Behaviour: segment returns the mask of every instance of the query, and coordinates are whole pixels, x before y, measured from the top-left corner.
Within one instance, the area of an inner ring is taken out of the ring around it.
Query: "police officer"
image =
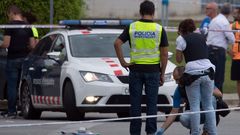
[[[157,115],[157,103],[159,84],[163,86],[164,80],[164,75],[167,63],[168,55],[168,45],[167,36],[165,31],[162,26],[154,22],[153,21],[155,9],[153,2],[146,0],[140,4],[140,11],[141,19],[137,21],[130,24],[116,40],[114,44],[115,50],[118,58],[122,66],[130,69],[129,77],[129,81],[130,103],[131,104],[130,111],[130,116],[132,117],[141,116],[141,102],[143,86],[145,86],[146,99],[147,109],[146,108],[147,115]],[[132,119],[130,123],[130,135],[141,135],[141,119]],[[156,125],[156,118],[150,118],[146,120],[146,130],[147,135],[151,135],[155,133],[157,128]],[[121,47],[126,41],[129,41],[131,50],[130,55],[130,63],[126,62],[123,55]]]
[[[3,48],[8,48],[7,64],[6,69],[7,80],[8,100],[8,108],[7,117],[10,118],[16,118],[17,112],[16,108],[17,96],[17,92],[18,80],[20,76],[21,69],[21,65],[25,57],[27,56],[31,49],[35,47],[35,45],[32,31],[29,29],[15,28],[17,29],[6,29],[4,33],[3,42],[0,47]],[[10,20],[9,24],[21,25],[26,24],[23,20],[22,14],[20,9],[16,6],[13,5],[8,8],[7,14]]]
[[[30,12],[24,12],[23,15],[23,19],[26,23],[31,24],[35,23],[37,20],[37,18]],[[33,35],[35,39],[35,44],[37,44],[39,40],[39,36],[37,28],[33,27],[30,29],[32,29]]]
[[[232,57],[231,74],[231,80],[233,80],[237,81],[237,92],[239,97],[239,101],[238,106],[240,106],[240,69],[239,71],[240,67],[240,32],[235,32],[235,42],[232,48]],[[232,25],[232,29],[235,30],[240,30],[240,9],[239,7],[234,10],[234,15],[235,15],[234,17],[235,21]]]

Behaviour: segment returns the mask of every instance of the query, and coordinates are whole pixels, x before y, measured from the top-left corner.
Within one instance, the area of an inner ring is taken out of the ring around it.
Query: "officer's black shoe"
[[[4,111],[0,113],[1,116],[5,117],[8,113],[8,111]]]
[[[17,117],[17,113],[16,112],[10,113],[10,111],[7,115],[7,118],[10,119],[16,119]]]

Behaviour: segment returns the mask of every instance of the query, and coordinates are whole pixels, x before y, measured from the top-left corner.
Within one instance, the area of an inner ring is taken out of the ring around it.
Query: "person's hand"
[[[162,86],[163,85],[165,80],[164,79],[164,74],[161,74],[160,77],[160,86]]]
[[[128,67],[132,65],[133,65],[133,63],[121,62],[121,66],[124,67],[128,72]]]
[[[165,129],[162,128],[158,129],[158,131],[154,134],[157,135],[163,135],[164,131],[164,130]]]
[[[231,58],[232,57],[233,59],[234,54],[232,50],[227,50],[228,56],[229,54]]]
[[[124,62],[120,64],[122,65],[121,66],[125,68],[126,68],[132,65],[131,63]]]

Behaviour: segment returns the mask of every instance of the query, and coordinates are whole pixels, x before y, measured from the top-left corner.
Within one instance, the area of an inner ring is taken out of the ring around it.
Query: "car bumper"
[[[129,111],[130,106],[129,95],[128,84],[100,84],[99,82],[92,85],[88,85],[84,87],[84,93],[81,89],[77,89],[78,92],[76,92],[76,97],[83,97],[81,98],[76,98],[77,102],[77,107],[78,107],[80,111],[89,112],[122,112]],[[172,98],[174,92],[177,85],[172,81],[173,82],[168,82],[163,85],[163,86],[159,87],[158,104],[157,102],[158,109],[159,111],[169,113],[171,110],[173,101]],[[142,102],[141,107],[142,105],[142,110],[145,111],[146,107],[146,97],[144,92],[143,90]],[[96,97],[100,98],[95,102],[88,102],[86,101],[86,97],[90,97],[88,96]]]

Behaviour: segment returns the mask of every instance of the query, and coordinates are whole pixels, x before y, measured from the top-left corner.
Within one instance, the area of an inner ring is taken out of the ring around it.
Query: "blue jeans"
[[[223,87],[225,70],[226,57],[226,53],[225,49],[213,50],[210,46],[209,48],[209,58],[212,64],[214,64],[216,68],[215,73],[215,80],[214,78],[215,86],[219,89],[220,89],[221,92],[223,92]]]
[[[214,86],[214,81],[210,80],[209,76],[206,75],[201,77],[195,81],[189,86],[186,86],[186,91],[190,106],[190,111],[192,112],[196,112],[200,111],[200,103],[201,101],[202,109],[205,110],[213,110],[212,98]],[[206,130],[207,130],[209,135],[217,135],[216,126],[215,112],[209,112],[204,114],[206,118],[205,120],[205,124]],[[194,114],[191,114],[190,116],[191,120],[190,124],[191,130],[191,135],[199,135],[200,133],[200,114],[198,113]]]
[[[157,108],[158,92],[159,88],[160,74],[159,72],[149,73],[137,72],[133,72],[131,71],[129,75],[129,82],[130,102],[131,106],[130,109],[130,116],[133,117],[141,116],[141,101],[142,97],[143,85],[145,88],[147,107],[146,110],[147,115],[156,115],[157,113]],[[130,134],[133,135],[141,135],[141,128],[142,124],[141,119],[132,119],[130,122]],[[157,128],[157,118],[148,118],[146,121],[146,128],[145,130],[147,134],[152,134],[156,132]]]
[[[22,63],[24,59],[25,58],[20,58],[16,59],[9,59],[7,60],[6,71],[7,80],[8,100],[8,112],[10,113],[14,113],[18,110],[16,110],[17,99],[17,95],[18,89],[17,91],[18,86],[18,82],[20,77],[22,67]]]
[[[182,125],[188,129],[190,129],[190,115],[188,114],[184,114],[180,116],[180,122]],[[203,123],[205,122],[205,118],[204,113],[201,113],[200,116],[201,117],[200,120],[200,124],[204,124],[204,125],[203,129],[206,129],[206,125]],[[213,108],[216,109],[216,99],[213,95],[212,97],[213,101],[212,99]],[[188,110],[184,112],[189,112],[189,110]]]

